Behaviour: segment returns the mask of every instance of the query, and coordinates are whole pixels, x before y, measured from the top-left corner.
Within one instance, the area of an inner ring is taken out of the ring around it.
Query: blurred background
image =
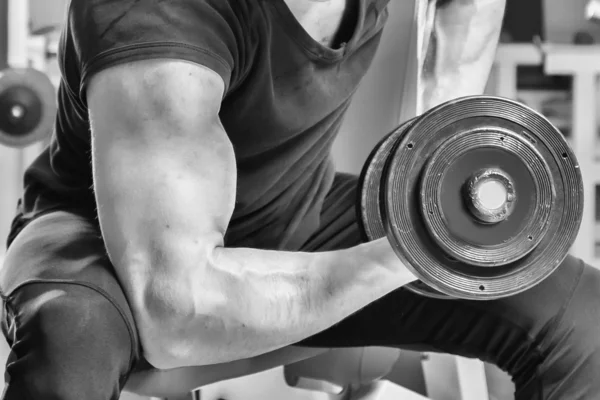
[[[572,253],[600,266],[600,206],[597,200],[600,190],[598,158],[600,148],[597,144],[599,110],[597,76],[600,70],[600,25],[586,17],[586,10],[593,11],[594,2],[586,0],[508,0],[501,43],[486,92],[519,100],[547,116],[568,138],[580,162],[585,182],[586,203],[581,231]],[[408,1],[391,0],[390,17],[378,55],[355,97],[334,150],[335,159],[339,170],[358,174],[368,154],[379,140],[406,118],[403,106],[404,88],[410,85],[404,78],[409,48],[401,42],[410,36],[412,11],[406,13]],[[5,26],[6,41],[0,41],[0,53],[8,54],[10,67],[32,67],[48,76],[55,86],[60,79],[56,58],[57,43],[69,0],[29,0],[26,7],[16,14],[9,12],[0,27]],[[4,243],[20,190],[23,171],[44,145],[50,133],[49,129],[36,143],[0,142],[0,243]],[[406,352],[388,378],[436,400],[467,400],[455,396],[452,390],[435,390],[431,376],[427,377],[427,363],[422,354]],[[512,384],[507,376],[492,366],[480,364],[485,376],[488,400],[512,400]],[[0,371],[3,367],[8,350],[4,340],[0,340]],[[8,0],[0,0],[0,14],[6,14]],[[125,393],[122,399],[139,399]],[[441,375],[438,381],[448,384]],[[3,245],[0,249],[0,261],[4,250]],[[447,358],[441,363],[452,363]]]

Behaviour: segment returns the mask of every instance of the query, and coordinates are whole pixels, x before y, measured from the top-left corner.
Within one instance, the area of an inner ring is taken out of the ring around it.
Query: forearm
[[[439,2],[435,14],[435,21],[427,56],[422,65],[420,92],[421,110],[425,111],[439,104],[458,97],[483,93],[493,63],[504,16],[505,0],[452,0]]]
[[[180,344],[179,349],[169,356],[168,368],[219,363],[255,356],[298,342],[331,326],[375,300],[413,280],[414,276],[403,267],[391,250],[382,249],[386,244],[380,240],[381,251],[371,244],[359,246],[347,250],[317,253],[297,253],[248,249],[216,248],[209,263],[210,272],[203,273],[203,281],[192,281],[191,285],[197,287],[197,301],[205,300],[209,289],[214,304],[219,304],[209,313],[199,313],[185,323],[171,339]],[[206,277],[210,277],[210,282],[206,282]]]

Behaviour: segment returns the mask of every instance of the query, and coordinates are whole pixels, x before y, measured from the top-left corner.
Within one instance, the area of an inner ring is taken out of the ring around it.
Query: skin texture
[[[162,369],[227,362],[270,352],[303,340],[339,322],[353,313],[414,279],[406,267],[397,259],[386,238],[345,250],[319,253],[299,253],[223,247],[223,238],[235,206],[237,175],[234,151],[218,116],[225,85],[219,75],[201,66],[174,60],[153,60],[111,67],[93,77],[87,92],[92,131],[92,149],[95,189],[99,218],[108,253],[133,310],[146,358],[152,365]],[[482,45],[482,31],[470,28],[496,25],[471,22],[479,14],[473,1],[464,0],[440,14],[434,29],[438,38],[433,72],[426,75],[425,95],[427,107],[451,96],[450,78],[476,71],[486,74],[495,45]],[[315,3],[323,9],[304,7],[302,2],[291,3],[300,22],[315,36],[323,40],[336,33],[315,16],[326,15],[333,20],[343,12],[340,0]],[[475,89],[476,84],[464,83],[459,93]],[[495,37],[495,31],[485,37]]]

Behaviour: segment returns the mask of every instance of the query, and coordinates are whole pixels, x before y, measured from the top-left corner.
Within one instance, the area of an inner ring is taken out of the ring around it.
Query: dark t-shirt
[[[138,60],[168,58],[185,60],[203,65],[217,72],[224,79],[226,90],[220,113],[221,119],[234,148],[238,170],[237,202],[226,237],[226,245],[278,249],[297,249],[319,225],[319,213],[325,196],[332,184],[334,171],[331,155],[331,147],[351,97],[373,59],[387,15],[387,0],[359,0],[359,11],[348,41],[336,49],[320,45],[303,29],[283,0],[72,0],[61,40],[59,55],[62,78],[58,93],[59,105],[54,134],[48,148],[34,161],[25,174],[25,190],[12,231],[12,237],[32,218],[56,209],[66,209],[96,219],[90,152],[90,127],[86,99],[86,85],[94,74],[113,65]]]

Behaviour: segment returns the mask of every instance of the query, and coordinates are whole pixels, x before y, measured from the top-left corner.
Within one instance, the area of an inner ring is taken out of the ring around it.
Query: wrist
[[[358,258],[362,257],[365,265],[370,265],[380,279],[386,282],[395,289],[416,280],[415,276],[402,260],[398,257],[387,238],[382,238],[377,240],[363,244],[355,248],[360,254],[353,256]]]

